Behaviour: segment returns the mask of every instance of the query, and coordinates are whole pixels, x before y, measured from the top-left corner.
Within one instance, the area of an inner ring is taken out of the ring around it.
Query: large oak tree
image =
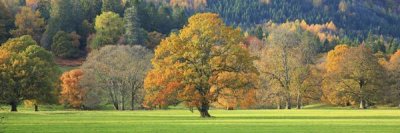
[[[328,53],[326,65],[327,72],[325,76],[323,90],[324,95],[324,99],[330,103],[335,104],[340,104],[345,105],[358,103],[360,108],[364,109],[368,107],[372,103],[376,103],[383,92],[382,83],[383,78],[385,75],[382,67],[379,63],[377,57],[373,54],[372,54],[371,50],[362,45],[355,47],[349,47],[345,45],[339,45],[333,50]]]
[[[58,69],[53,61],[51,53],[37,45],[35,41],[29,36],[22,36],[22,37],[11,39],[5,43],[0,47],[0,50],[2,54],[0,58],[0,103],[6,103],[11,105],[11,111],[17,111],[17,107],[18,103],[24,100],[35,100],[39,102],[49,102],[49,100],[54,100],[52,96],[54,96],[53,94],[57,77]]]
[[[166,106],[182,102],[188,107],[192,109],[197,108],[203,118],[212,116],[208,112],[211,103],[215,102],[219,97],[224,96],[222,92],[228,89],[234,92],[253,90],[256,85],[257,74],[256,69],[253,65],[254,58],[250,56],[248,50],[242,45],[243,37],[239,30],[226,26],[217,14],[207,13],[193,15],[189,20],[189,23],[178,33],[174,33],[164,40],[160,44],[155,51],[155,56],[152,61],[154,67],[148,74],[145,81],[146,97],[146,101],[148,105],[153,106],[161,105]]]

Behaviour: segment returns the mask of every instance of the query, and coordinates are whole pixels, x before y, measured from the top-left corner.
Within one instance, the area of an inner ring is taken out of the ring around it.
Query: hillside
[[[393,36],[397,38],[400,37],[399,29],[400,19],[400,0],[171,0],[169,1],[163,1],[162,3],[168,3],[172,6],[178,5],[186,8],[188,14],[192,14],[195,12],[212,12],[220,14],[228,24],[239,26],[243,28],[247,28],[270,21],[280,23],[287,21],[293,21],[298,19],[305,20],[310,23],[324,23],[332,21],[340,28],[344,30],[350,37],[363,39],[371,32],[377,35]],[[160,0],[147,0],[153,2],[160,2]]]

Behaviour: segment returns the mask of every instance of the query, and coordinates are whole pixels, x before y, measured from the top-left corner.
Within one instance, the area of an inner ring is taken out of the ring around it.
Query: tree
[[[15,24],[17,28],[17,29],[11,31],[11,34],[15,37],[19,37],[25,35],[29,35],[33,37],[33,38],[36,42],[40,42],[40,39],[42,34],[44,30],[45,22],[43,18],[42,19],[39,11],[35,11],[35,12],[29,7],[22,7],[17,15],[16,14],[15,20]]]
[[[151,67],[150,60],[152,58],[152,54],[149,50],[137,45],[133,46],[113,46],[109,45],[97,50],[92,51],[89,55],[86,62],[82,66],[83,73],[85,73],[81,82],[82,86],[89,89],[87,91],[87,95],[91,95],[93,93],[101,92],[99,97],[108,98],[105,100],[111,102],[116,110],[125,110],[128,102],[132,110],[135,109],[134,104],[141,103],[143,96],[143,84],[144,76]]]
[[[56,33],[61,30],[67,32],[71,32],[73,31],[75,26],[74,24],[74,20],[73,13],[71,13],[71,9],[73,9],[73,7],[72,0],[55,0],[51,1],[51,7],[50,17],[48,21],[48,24],[41,40],[41,45],[46,48],[49,49],[51,48],[51,43],[53,42],[53,38]]]
[[[349,48],[346,46],[338,46],[333,50],[328,53],[327,61],[326,65],[327,69],[326,79],[324,89],[324,94],[325,98],[333,104],[342,104],[346,105],[352,103],[358,103],[360,108],[363,109],[367,108],[370,104],[376,102],[383,92],[380,88],[382,85],[382,80],[385,75],[382,66],[378,62],[378,60],[369,49],[362,45],[358,47]]]
[[[11,29],[13,20],[12,18],[13,18],[11,14],[7,9],[3,3],[4,2],[0,2],[0,43],[6,42],[9,37],[10,37],[9,30]]]
[[[140,23],[138,16],[137,7],[133,6],[128,8],[125,11],[124,21],[125,23],[125,40],[126,44],[131,44],[129,45],[136,44],[140,44],[140,34],[141,30]]]
[[[119,15],[115,13],[111,12],[105,12],[100,15],[96,17],[95,27],[96,33],[96,35],[91,45],[91,49],[96,49],[100,48],[105,45],[116,44],[120,38],[123,33],[123,19],[119,17]]]
[[[62,89],[60,95],[60,103],[66,105],[68,105],[75,108],[81,108],[83,107],[83,103],[85,99],[86,94],[85,90],[81,87],[79,82],[80,82],[83,76],[83,71],[79,69],[75,69],[64,73],[60,78],[61,82],[61,87]]]
[[[155,46],[158,46],[162,40],[163,39],[165,38],[165,35],[162,34],[157,32],[149,32],[147,36],[147,40],[145,41],[144,46],[146,46],[146,48],[153,50],[157,47]]]
[[[41,46],[42,44],[45,48],[50,49],[52,44],[54,35],[59,31],[64,31],[68,33],[76,31],[79,35],[80,33],[81,35],[82,23],[84,20],[84,16],[80,2],[77,0],[52,0],[51,3],[51,10],[50,19],[48,20],[48,24],[46,28],[46,30],[42,37],[41,42]]]
[[[298,108],[300,108],[302,91],[304,82],[309,76],[310,66],[313,62],[313,59],[318,49],[319,43],[318,39],[313,35],[306,31],[302,31],[297,23],[284,23],[271,30],[267,39],[267,46],[263,49],[258,62],[258,68],[264,78],[272,88],[271,88],[276,98],[278,109],[281,105],[281,102],[285,102],[287,110],[292,108],[292,102],[293,94],[297,95]]]
[[[400,83],[398,82],[400,79],[400,50],[399,50],[392,55],[391,56],[388,62],[385,61],[383,64],[388,74],[389,79],[386,80],[389,81],[385,83],[387,83],[389,87],[388,91],[386,91],[384,97],[385,95],[386,100],[385,102],[396,105],[400,107]]]
[[[50,11],[51,7],[50,0],[40,0],[37,2],[37,6],[36,10],[40,12],[41,16],[47,21],[50,17]]]
[[[182,102],[189,108],[197,108],[200,113],[201,117],[211,117],[208,112],[211,103],[215,102],[219,97],[223,96],[222,91],[228,89],[235,91],[248,91],[255,88],[257,73],[253,63],[254,58],[249,53],[243,46],[243,37],[238,29],[233,29],[225,25],[217,14],[208,13],[193,15],[189,20],[189,24],[178,33],[174,33],[162,41],[155,51],[155,56],[152,61],[153,68],[147,75],[145,80],[146,98],[146,102],[150,107],[159,106],[166,106]]]
[[[114,12],[121,15],[121,17],[123,12],[122,1],[120,0],[102,0],[102,7],[101,11],[104,13],[105,12]]]
[[[101,13],[102,3],[102,1],[100,0],[80,0],[80,2],[84,16],[85,19],[92,23],[92,21],[93,23],[96,16],[97,15]]]
[[[80,45],[79,40],[79,36],[76,36],[75,32],[69,34],[63,31],[59,31],[54,37],[52,40],[53,40],[53,42],[51,48],[51,49],[55,56],[63,58],[76,58],[80,56],[79,45]],[[77,38],[74,39],[73,36],[74,34]]]
[[[11,39],[2,45],[0,48],[1,51],[5,51],[5,54],[3,54],[2,62],[0,66],[0,79],[1,84],[0,89],[0,101],[11,105],[11,111],[17,111],[17,107],[18,103],[24,100],[36,100],[40,102],[49,102],[54,99],[52,94],[55,90],[55,83],[57,78],[55,77],[58,73],[58,69],[53,60],[51,53],[38,46],[34,40],[29,36],[22,36],[22,37]]]

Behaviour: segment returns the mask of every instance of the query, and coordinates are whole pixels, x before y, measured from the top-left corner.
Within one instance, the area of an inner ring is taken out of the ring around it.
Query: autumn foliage
[[[190,108],[197,108],[203,117],[211,117],[208,113],[211,103],[215,102],[224,95],[224,92],[245,92],[254,89],[257,79],[257,73],[253,63],[254,58],[250,56],[249,52],[243,46],[243,37],[239,30],[226,26],[217,14],[205,13],[195,15],[189,19],[189,24],[177,34],[173,34],[161,42],[155,51],[155,56],[152,61],[154,69],[149,72],[145,80],[146,98],[145,104],[152,107],[172,105],[182,102]]]
[[[74,69],[76,70],[73,70],[66,72],[60,77],[62,90],[61,89],[60,98],[60,103],[66,105],[68,105],[72,107],[77,108],[81,107],[85,96],[85,92],[83,88],[81,87],[80,87],[79,83],[82,78],[83,74],[83,71],[79,69]]]
[[[378,59],[371,51],[371,50],[362,45],[357,47],[348,47],[344,45],[339,45],[333,50],[328,53],[327,61],[326,66],[327,71],[324,82],[323,91],[324,95],[323,100],[327,100],[329,103],[339,105],[352,105],[359,104],[359,108],[367,108],[370,103],[376,103],[385,89],[378,86],[382,86],[383,81],[384,73],[383,67],[379,64]]]

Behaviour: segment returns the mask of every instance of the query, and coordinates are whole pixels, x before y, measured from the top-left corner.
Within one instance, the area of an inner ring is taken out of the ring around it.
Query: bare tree
[[[144,77],[146,73],[151,67],[150,61],[153,55],[151,51],[141,46],[105,46],[99,50],[93,51],[88,57],[86,62],[82,65],[82,69],[84,72],[84,76],[81,85],[88,89],[88,93],[97,96],[97,100],[102,101],[107,101],[113,105],[116,110],[123,110],[127,109],[126,105],[130,104],[130,109],[135,109],[135,103],[140,103],[143,98],[143,87]],[[109,97],[106,99],[101,99],[101,97]]]
[[[281,102],[285,102],[286,109],[292,109],[292,102],[293,94],[296,94],[296,98],[298,106],[300,109],[301,101],[301,94],[305,88],[302,85],[309,75],[308,73],[310,65],[312,62],[317,50],[318,42],[316,37],[305,31],[301,31],[299,27],[293,28],[297,26],[292,23],[285,23],[271,30],[265,46],[261,51],[260,56],[260,60],[256,64],[263,77],[260,79],[267,83],[268,81],[270,92],[274,94],[275,100],[278,108],[281,108]]]

